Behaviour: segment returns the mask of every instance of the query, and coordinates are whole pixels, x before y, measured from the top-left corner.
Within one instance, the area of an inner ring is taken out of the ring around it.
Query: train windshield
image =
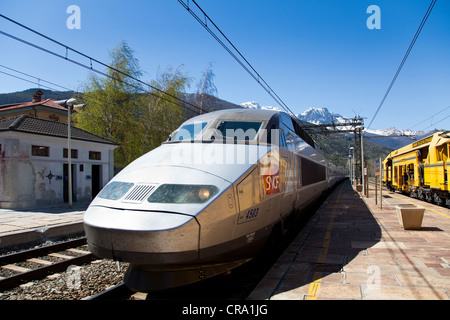
[[[217,130],[224,139],[229,140],[245,141],[246,140],[250,141],[255,139],[261,127],[262,122],[237,121],[221,121],[218,126]]]
[[[179,130],[169,137],[168,141],[178,141],[193,140],[197,139],[200,134],[206,126],[208,122],[195,122],[195,123],[182,126]]]

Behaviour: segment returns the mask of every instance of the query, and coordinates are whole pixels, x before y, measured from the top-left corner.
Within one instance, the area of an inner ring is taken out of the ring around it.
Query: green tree
[[[77,126],[83,129],[103,137],[113,140],[119,144],[114,153],[115,167],[121,169],[138,157],[159,145],[162,141],[166,140],[170,133],[179,126],[184,119],[182,109],[177,98],[189,82],[189,78],[181,72],[179,68],[174,71],[170,67],[164,72],[158,72],[158,78],[151,82],[152,87],[158,90],[144,86],[138,81],[143,73],[139,66],[139,61],[133,56],[133,50],[128,46],[127,41],[123,41],[110,52],[111,60],[110,67],[106,72],[108,77],[100,77],[92,74],[84,85],[78,98],[86,107],[76,116]],[[134,79],[127,76],[131,75]]]
[[[141,148],[143,153],[148,151],[160,145],[187,117],[184,107],[178,99],[182,98],[182,94],[189,85],[191,80],[186,74],[181,71],[181,66],[174,70],[170,66],[164,71],[159,70],[157,74],[157,79],[152,81],[151,85],[155,88],[141,98],[141,121],[139,121],[139,127],[143,137]]]
[[[119,147],[115,151],[115,162],[117,167],[122,167],[132,161],[136,156],[134,148],[136,131],[136,117],[139,113],[138,99],[136,93],[142,89],[140,83],[126,76],[125,73],[137,79],[142,76],[142,72],[139,66],[139,62],[133,55],[133,51],[128,45],[126,41],[123,41],[109,53],[112,61],[106,72],[108,77],[100,77],[96,75],[91,75],[88,80],[83,86],[81,95],[77,98],[86,106],[76,117],[78,127],[98,135],[112,140],[118,143]]]

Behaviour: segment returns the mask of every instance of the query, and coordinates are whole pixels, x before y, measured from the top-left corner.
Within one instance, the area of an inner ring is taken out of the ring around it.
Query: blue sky
[[[365,117],[366,126],[370,123],[430,3],[423,0],[331,0],[327,1],[197,0],[199,4],[294,113],[300,113],[310,107],[326,107],[332,112],[350,117],[356,114]],[[122,40],[126,40],[135,53],[145,74],[142,79],[148,81],[155,78],[158,68],[179,67],[193,79],[189,91],[194,92],[202,72],[212,63],[219,98],[235,103],[257,101],[261,105],[278,105],[275,101],[265,92],[176,0],[85,1],[43,0],[36,2],[21,0],[1,0],[0,13],[106,63],[110,62],[109,51]],[[384,129],[392,126],[407,129],[450,106],[450,1],[438,0],[386,101],[370,128]],[[89,76],[89,71],[1,35],[0,64],[76,90]],[[0,30],[43,46],[64,55],[64,50],[0,18]],[[19,91],[36,86],[0,73],[0,93]],[[436,127],[450,129],[450,118],[433,125],[450,114],[449,109],[413,128],[417,130]],[[69,30],[65,24],[70,15],[66,11],[70,5],[78,5],[81,11],[81,29]],[[380,9],[381,29],[367,29],[366,22],[371,14],[365,12],[370,5],[377,5]],[[76,58],[85,64],[89,61]]]

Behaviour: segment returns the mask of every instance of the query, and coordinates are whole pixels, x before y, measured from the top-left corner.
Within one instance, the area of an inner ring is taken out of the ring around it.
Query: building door
[[[102,165],[92,165],[92,181],[91,179],[92,184],[91,188],[92,192],[92,198],[94,198],[100,191],[102,187],[102,179],[101,175],[102,169]]]
[[[68,180],[69,180],[68,173],[68,164],[63,164],[63,186],[64,202],[68,202],[69,201],[68,192],[69,187]],[[76,165],[72,163],[72,200],[73,202],[77,201],[76,196]]]

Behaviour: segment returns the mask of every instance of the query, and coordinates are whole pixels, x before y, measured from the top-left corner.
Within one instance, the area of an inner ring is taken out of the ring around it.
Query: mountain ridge
[[[392,127],[385,129],[365,129],[364,132],[365,139],[368,139],[380,145],[388,147],[393,149],[397,149],[412,142],[413,140],[412,135],[417,139],[420,139],[432,133],[430,132],[409,130]],[[331,112],[325,107],[311,107],[296,115],[299,119],[316,125],[328,123],[332,121],[338,124],[344,123],[349,118],[336,113]],[[266,106],[261,106],[255,101],[241,103],[240,105],[244,107],[256,109],[278,110],[282,111],[280,107]]]

